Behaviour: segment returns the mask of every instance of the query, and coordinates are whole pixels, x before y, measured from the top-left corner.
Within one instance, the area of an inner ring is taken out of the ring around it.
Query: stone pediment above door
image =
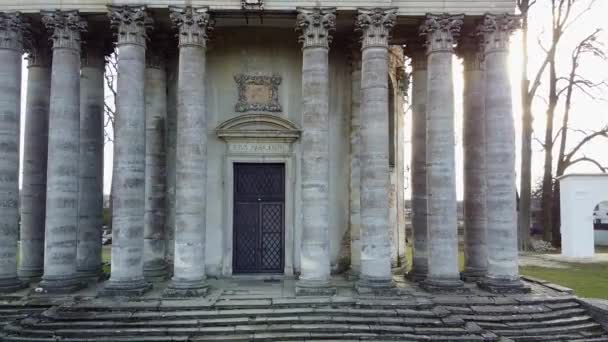
[[[268,114],[245,114],[228,120],[220,124],[216,129],[216,133],[218,137],[228,142],[235,141],[261,141],[290,143],[298,139],[300,136],[301,131],[294,123],[282,117]]]

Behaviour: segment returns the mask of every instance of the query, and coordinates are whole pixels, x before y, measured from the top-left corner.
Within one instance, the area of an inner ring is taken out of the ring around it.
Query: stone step
[[[399,325],[410,326],[442,326],[446,323],[439,319],[429,318],[395,317],[385,317],[381,318],[375,317],[343,316],[321,316],[313,315],[311,316],[284,316],[262,317],[242,317],[222,318],[163,320],[127,321],[56,321],[46,322],[42,320],[32,320],[20,322],[25,326],[35,326],[40,328],[59,329],[66,327],[77,327],[80,329],[90,329],[108,327],[122,328],[153,327],[163,326],[172,327],[205,326],[229,326],[237,324],[253,325],[260,324],[294,324],[301,323],[320,324],[325,322],[351,324]]]
[[[540,314],[508,314],[508,313],[501,315],[484,315],[478,314],[474,315],[468,314],[457,316],[465,320],[470,320],[480,322],[505,322],[526,321],[524,322],[533,321],[542,321],[562,318],[566,318],[578,315],[585,315],[586,311],[582,308],[575,308],[571,309],[557,310]]]
[[[62,309],[61,311],[53,310],[49,310],[43,314],[44,317],[69,321],[70,320],[94,320],[98,321],[128,319],[148,320],[161,319],[165,320],[170,319],[181,319],[188,318],[193,319],[216,318],[251,317],[269,317],[303,315],[315,315],[330,316],[337,315],[371,317],[389,317],[438,318],[438,314],[432,311],[422,310],[400,309],[388,310],[372,309],[320,307],[318,308],[262,308],[258,309],[200,310],[176,311],[172,312],[160,311],[98,311],[90,310],[85,312],[78,310]]]
[[[477,322],[477,324],[483,328],[490,329],[502,329],[506,328],[523,329],[543,327],[552,326],[563,326],[567,324],[571,324],[584,323],[593,321],[590,316],[583,315],[581,316],[576,316],[551,320],[541,321],[506,322],[502,323],[492,322]]]
[[[538,328],[528,328],[523,331],[520,329],[492,329],[493,332],[499,335],[508,337],[513,336],[517,336],[522,334],[533,336],[545,336],[550,335],[569,334],[575,332],[593,330],[602,333],[602,327],[597,323],[593,322],[584,323],[573,325],[565,325],[552,327]]]

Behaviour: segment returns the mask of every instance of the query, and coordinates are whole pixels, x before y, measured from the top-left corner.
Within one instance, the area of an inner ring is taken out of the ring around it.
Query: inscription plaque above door
[[[235,112],[242,112],[257,111],[262,112],[281,112],[282,110],[278,96],[278,87],[281,83],[281,77],[277,75],[255,75],[239,74],[234,76],[238,89],[238,100],[235,106]]]

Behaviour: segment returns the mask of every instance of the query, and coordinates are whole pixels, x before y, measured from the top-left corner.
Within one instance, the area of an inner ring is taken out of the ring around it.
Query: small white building
[[[592,257],[594,253],[595,245],[608,245],[608,230],[602,230],[603,224],[596,224],[598,220],[602,223],[608,223],[608,174],[569,174],[559,178],[560,186],[561,227],[562,243],[562,255],[575,258]]]

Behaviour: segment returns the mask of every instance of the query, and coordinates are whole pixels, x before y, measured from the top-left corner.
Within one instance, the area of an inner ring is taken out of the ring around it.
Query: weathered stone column
[[[423,284],[430,291],[457,291],[464,288],[459,274],[458,257],[457,210],[455,176],[455,136],[454,113],[454,90],[452,74],[452,62],[454,41],[459,32],[463,20],[462,16],[453,16],[447,15],[428,15],[421,29],[421,34],[425,35],[427,40],[428,69],[427,88],[427,127],[426,174],[427,186],[428,274]]]
[[[396,18],[396,9],[376,9],[359,9],[356,23],[357,27],[362,33],[361,105],[360,109],[361,123],[360,128],[361,150],[360,158],[361,186],[361,271],[357,287],[358,292],[375,292],[392,287],[390,229],[388,220],[389,212],[388,204],[389,198],[389,165],[388,156],[389,152],[387,135],[388,129],[388,41],[390,29],[394,26]]]
[[[464,245],[465,267],[461,277],[464,281],[476,281],[485,275],[487,267],[486,228],[486,204],[485,197],[486,191],[485,168],[485,127],[484,88],[483,55],[477,37],[466,37],[461,44],[460,48],[464,61],[464,95],[463,139],[464,161]]]
[[[94,280],[100,276],[102,271],[101,249],[103,218],[103,153],[104,131],[104,82],[105,56],[103,38],[98,37],[99,33],[94,33],[95,39],[91,36],[84,47],[81,62],[80,89],[80,127],[79,194],[77,261],[77,271],[81,277]]]
[[[335,28],[335,9],[331,8],[298,8],[297,27],[301,33],[300,40],[303,44],[302,89],[302,167],[301,171],[302,183],[302,229],[301,274],[296,286],[296,295],[330,295],[335,293],[335,288],[330,286],[329,223],[329,69],[328,55],[332,32]]]
[[[415,281],[425,280],[428,271],[427,238],[427,205],[426,182],[426,123],[427,89],[427,61],[426,50],[423,44],[419,42],[407,43],[407,51],[412,61],[412,99],[411,166],[410,180],[411,190],[411,217],[413,236],[413,248],[412,269],[408,274],[408,278]]]
[[[178,56],[177,51],[177,46],[170,48],[170,54],[168,58],[167,73],[167,114],[165,122],[166,170],[166,206],[165,229],[166,248],[165,259],[169,274],[172,274],[174,256],[175,214],[175,193],[176,171],[176,150],[177,128],[177,90]]]
[[[174,274],[171,283],[165,291],[166,296],[196,296],[205,295],[208,290],[205,271],[206,177],[207,170],[206,107],[205,93],[206,71],[206,48],[209,19],[208,9],[187,7],[183,8],[170,7],[172,21],[179,31],[179,56],[177,98],[177,133],[176,180]]]
[[[14,12],[10,13],[0,13],[0,135],[0,252],[0,292],[10,292],[25,286],[17,277],[17,244],[19,237],[19,146],[21,86],[21,75],[24,31],[26,28],[20,13]]]
[[[118,33],[118,70],[116,111],[114,139],[113,190],[113,237],[110,280],[106,284],[101,294],[110,296],[115,295],[129,296],[140,295],[150,288],[150,284],[145,281],[143,275],[143,268],[145,181],[145,101],[144,95],[145,77],[146,30],[151,27],[152,20],[147,14],[146,8],[142,6],[109,6],[111,23]]]
[[[26,281],[38,281],[43,274],[45,222],[47,162],[48,128],[49,105],[51,82],[51,48],[48,35],[41,33],[32,35],[28,50],[28,73],[24,138],[24,154],[21,205],[20,261],[18,271],[19,277]]]
[[[494,292],[524,292],[530,290],[521,283],[518,272],[517,217],[516,207],[515,162],[515,135],[510,80],[508,68],[508,50],[510,34],[519,26],[517,16],[506,15],[486,15],[480,28],[484,40],[485,90],[486,175],[487,189],[486,197],[487,229],[488,269],[486,277],[479,283],[481,287]]]
[[[167,112],[167,92],[165,63],[166,59],[166,37],[160,35],[155,37],[152,41],[156,41],[147,52],[146,57],[145,85],[146,111],[146,154],[145,187],[144,260],[144,277],[149,281],[158,281],[163,280],[167,277],[165,259],[165,234],[166,164],[165,123]]]
[[[361,51],[360,46],[357,42],[350,52],[351,64],[351,109],[350,132],[350,159],[349,206],[349,219],[351,242],[351,272],[353,276],[358,276],[361,268],[361,242],[360,237],[361,231],[360,194],[360,180],[361,176],[360,171],[360,124],[361,78]]]
[[[82,21],[77,11],[57,11],[43,13],[43,22],[52,33],[53,49],[49,120],[48,157],[45,242],[44,273],[39,285],[43,292],[73,292],[82,286],[77,276],[77,237],[78,215],[80,104],[80,66],[81,32],[86,29],[86,23]]]

